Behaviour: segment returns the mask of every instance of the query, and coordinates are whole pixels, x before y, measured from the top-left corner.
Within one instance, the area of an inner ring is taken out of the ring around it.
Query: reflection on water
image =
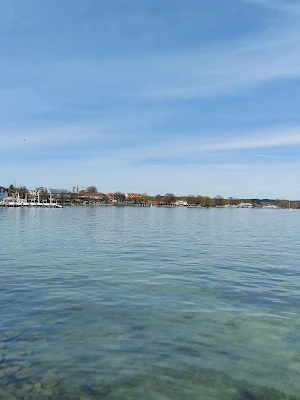
[[[1,238],[0,279],[0,399],[149,399],[260,400],[299,399],[300,387],[300,274],[299,265],[300,235],[299,231],[300,213],[289,213],[279,210],[212,210],[73,207],[60,210],[36,210],[0,209]]]

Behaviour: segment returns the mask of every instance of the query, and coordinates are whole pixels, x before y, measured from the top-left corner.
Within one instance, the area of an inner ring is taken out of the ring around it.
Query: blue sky
[[[254,197],[279,197],[300,198],[300,0],[50,0],[0,0],[1,11],[0,16],[0,122],[0,184],[7,185],[15,181],[19,185],[70,188],[76,185],[83,187],[94,184],[102,191],[116,191],[158,193],[193,194]]]

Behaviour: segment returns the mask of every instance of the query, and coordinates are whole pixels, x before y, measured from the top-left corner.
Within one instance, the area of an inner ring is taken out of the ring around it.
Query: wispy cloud
[[[299,16],[300,14],[300,5],[298,1],[299,0],[247,0],[243,0],[247,3],[257,4],[272,9],[280,11],[285,11],[292,14],[294,16]]]
[[[257,157],[269,159],[280,159],[284,157],[282,156],[274,155],[266,154],[254,154],[255,157]],[[286,158],[285,156],[284,158]]]
[[[144,89],[135,91],[137,95],[151,99],[172,100],[187,98],[213,97],[238,92],[243,88],[247,88],[275,81],[300,77],[300,30],[296,29],[278,40],[274,37],[249,44],[237,44],[236,48],[207,53],[203,56],[200,50],[192,55],[185,54],[149,61],[150,71],[144,85],[138,85]]]
[[[282,81],[300,77],[300,26],[285,27],[267,32],[253,39],[233,42],[225,47],[204,50],[200,48],[188,51],[151,55],[141,58],[97,60],[82,60],[57,63],[54,68],[60,78],[57,84],[70,85],[79,75],[86,89],[90,85],[100,88],[106,95],[107,102],[111,100],[111,95],[115,95],[114,100],[120,99],[133,101],[143,99],[155,101],[164,101],[218,97],[234,93],[239,93],[243,90],[263,84]],[[84,90],[81,95],[85,96]]]
[[[238,131],[233,134],[225,131],[217,132],[180,132],[167,137],[163,135],[158,131],[149,131],[149,137],[139,137],[139,125],[132,129],[124,136],[123,125],[112,121],[111,124],[95,123],[76,125],[57,126],[32,130],[20,130],[6,135],[2,133],[3,143],[1,147],[1,152],[8,151],[15,151],[28,152],[36,150],[43,151],[46,156],[51,158],[51,149],[58,149],[66,154],[70,152],[83,151],[84,146],[88,143],[88,153],[91,157],[95,153],[105,156],[113,154],[122,162],[126,160],[131,163],[138,160],[157,159],[162,158],[176,161],[176,158],[193,157],[201,156],[212,153],[226,153],[232,151],[255,149],[262,149],[300,147],[300,127],[275,129],[276,130],[252,131]],[[116,141],[123,144],[116,147]]]
[[[154,159],[165,158],[173,159],[177,157],[196,157],[211,153],[224,153],[232,151],[255,149],[278,148],[296,146],[300,146],[300,128],[284,129],[278,131],[256,132],[241,132],[237,133],[233,136],[228,132],[221,135],[216,135],[210,139],[204,139],[202,135],[196,135],[194,131],[193,137],[183,136],[177,135],[175,141],[173,137],[168,140],[162,140],[147,144],[140,147],[136,146],[127,154],[130,160],[148,158]]]

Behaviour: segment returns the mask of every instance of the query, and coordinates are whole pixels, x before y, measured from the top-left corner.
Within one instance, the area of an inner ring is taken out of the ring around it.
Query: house
[[[47,189],[50,193],[51,191],[51,194],[61,195],[62,194],[70,194],[71,192],[70,190],[64,189],[55,189],[49,188],[51,189]]]
[[[116,200],[116,193],[107,193],[108,198],[112,201],[115,200]]]
[[[107,197],[108,197],[110,201],[115,202],[124,202],[122,201],[126,200],[126,195],[124,193],[118,192],[114,192],[116,193],[107,193]]]
[[[1,186],[0,187],[0,201],[2,201],[6,198],[8,197],[8,193],[7,189]]]
[[[126,195],[125,193],[126,200],[130,200],[141,199],[142,195],[143,194],[133,193],[127,193]]]
[[[149,200],[148,203],[151,206],[165,206],[168,204],[163,200]]]
[[[79,191],[78,197],[79,199],[92,200],[102,200],[105,195],[104,193],[98,192],[85,192],[81,191],[80,193]]]
[[[64,189],[53,189],[51,188],[46,190],[49,192],[49,196],[51,192],[51,195],[52,199],[62,199],[62,198],[66,199],[70,198],[71,192],[70,190]]]

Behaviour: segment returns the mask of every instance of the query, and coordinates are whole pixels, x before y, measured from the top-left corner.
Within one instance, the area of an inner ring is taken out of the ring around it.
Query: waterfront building
[[[126,200],[138,200],[142,198],[142,194],[136,193],[127,193],[126,195],[125,193]]]
[[[250,203],[245,203],[241,202],[241,203],[237,205],[237,208],[253,208],[253,205]]]
[[[165,206],[168,204],[163,200],[149,200],[148,203],[151,206]]]
[[[98,192],[85,192],[81,191],[83,192],[79,192],[78,197],[79,199],[92,200],[101,200],[105,195],[104,193]]]
[[[8,197],[8,190],[5,188],[1,186],[0,187],[0,201],[2,201]]]
[[[65,200],[70,199],[71,191],[66,189],[53,189],[52,188],[48,189],[49,195],[51,195],[51,198],[54,199],[58,200],[59,199],[63,199]]]

